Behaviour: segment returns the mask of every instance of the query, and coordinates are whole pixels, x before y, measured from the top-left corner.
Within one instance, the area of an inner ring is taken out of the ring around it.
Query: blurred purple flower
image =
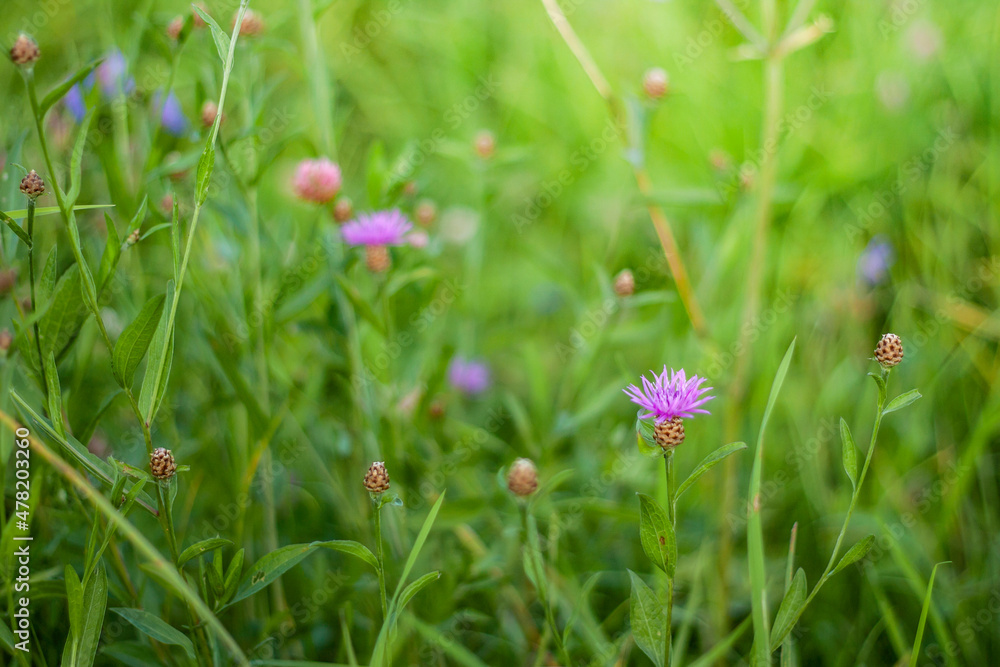
[[[381,246],[400,245],[404,243],[404,236],[412,227],[412,223],[397,209],[378,211],[371,214],[360,214],[356,220],[344,224],[341,228],[341,232],[345,241],[350,245]]]
[[[158,91],[154,97],[154,105],[159,111],[160,120],[164,130],[169,134],[176,137],[183,136],[187,130],[188,126],[188,121],[184,113],[180,102],[172,90],[163,101],[162,91]]]
[[[884,283],[888,276],[888,272],[894,261],[894,248],[885,236],[877,235],[870,240],[867,246],[860,256],[857,263],[857,274],[859,279],[871,287]]]
[[[63,101],[66,108],[78,123],[82,121],[86,113],[86,108],[83,91],[80,84],[76,84],[68,91]]]
[[[491,375],[489,365],[482,359],[467,359],[461,356],[457,356],[452,359],[448,369],[448,379],[451,385],[463,393],[470,395],[475,395],[485,392],[491,385]]]
[[[704,396],[712,387],[701,388],[706,379],[695,375],[688,379],[684,370],[677,371],[669,370],[664,366],[662,375],[651,371],[653,382],[649,381],[645,376],[641,376],[642,389],[633,384],[623,390],[632,401],[649,412],[640,416],[644,419],[654,417],[657,424],[679,417],[690,418],[696,413],[710,414],[700,407],[714,396]]]
[[[123,54],[116,48],[107,54],[104,60],[97,68],[95,72],[102,94],[106,98],[111,98],[119,94],[131,94],[135,88],[135,80],[128,75],[128,64]]]

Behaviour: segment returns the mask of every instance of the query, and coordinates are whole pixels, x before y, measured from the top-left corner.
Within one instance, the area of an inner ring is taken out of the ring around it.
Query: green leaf
[[[223,584],[224,591],[222,601],[224,603],[228,602],[236,592],[242,575],[243,564],[245,557],[245,549],[241,549],[234,555],[226,572]]]
[[[210,15],[196,4],[191,4],[192,8],[194,9],[210,28],[220,60],[225,64],[227,60],[230,44],[230,40],[229,36]]]
[[[114,376],[123,387],[131,387],[136,369],[146,353],[162,318],[162,313],[166,296],[161,294],[155,296],[148,300],[134,321],[125,328],[115,344],[112,364]]]
[[[770,634],[766,609],[766,569],[762,517],[761,483],[765,448],[764,434],[788,370],[794,352],[796,341],[793,339],[784,356],[775,375],[761,423],[751,476],[749,491],[747,536],[747,545],[754,637],[752,659],[760,665],[768,665],[770,656]]]
[[[890,401],[883,411],[883,415],[899,410],[908,406],[923,396],[915,389],[907,392],[896,397]]]
[[[842,443],[842,455],[844,468],[852,484],[852,489],[856,488],[857,470],[857,447],[845,419],[841,418],[840,423],[840,431]]]
[[[0,211],[0,218],[28,248],[32,247],[32,240],[24,229],[10,216]]]
[[[177,566],[179,568],[192,559],[208,552],[233,544],[231,540],[219,537],[205,539],[196,543],[183,550],[178,558]]]
[[[742,442],[733,442],[717,449],[702,460],[690,475],[682,482],[677,491],[675,497],[679,497],[696,482],[699,478],[724,459],[734,453],[747,449],[746,443]]]
[[[727,655],[746,630],[750,628],[752,623],[752,617],[748,617],[728,635],[696,660],[691,663],[688,667],[710,667],[720,662],[724,662]]]
[[[77,137],[71,154],[69,171],[71,182],[69,191],[65,194],[65,205],[70,207],[74,206],[81,190],[82,182],[82,161],[86,145],[86,141],[90,126],[96,110],[92,107],[86,114],[79,126]],[[58,183],[53,184],[58,188]]]
[[[64,651],[62,665],[66,667],[89,667],[93,665],[98,647],[106,609],[107,597],[107,578],[103,564],[99,564],[87,581],[80,583],[72,567],[67,565],[67,595],[71,600],[71,628]]]
[[[795,574],[785,594],[777,613],[771,633],[771,642],[772,651],[776,650],[784,641],[794,627],[802,613],[808,592],[807,587],[807,579],[803,569],[799,568]]]
[[[377,573],[379,569],[378,562],[375,556],[369,548],[355,541],[347,540],[337,540],[320,543],[322,547],[348,554],[358,558],[374,568]]]
[[[56,214],[61,212],[58,206],[52,206],[50,207],[40,207],[36,208],[35,213],[36,218],[44,216]],[[27,209],[19,209],[4,212],[0,215],[5,215],[16,220],[27,218]],[[71,207],[74,212],[79,211],[114,207],[113,203],[103,205],[78,205]]]
[[[630,622],[632,634],[636,644],[653,662],[658,667],[664,667],[666,661],[665,652],[666,648],[664,635],[666,619],[666,615],[662,606],[654,593],[634,571],[628,570],[631,581],[630,610]]]
[[[195,660],[195,653],[194,646],[190,639],[181,632],[158,617],[144,610],[131,608],[118,607],[110,609],[139,630],[160,643],[182,647],[189,659]]]
[[[877,373],[869,372],[868,375],[873,378],[877,386],[879,396],[878,405],[884,405],[886,399],[887,391],[886,381],[881,372]]]
[[[637,440],[637,447],[640,455],[650,458],[659,458],[663,456],[663,450],[653,441],[653,430],[654,426],[652,421],[643,419],[637,418],[636,426]]]
[[[139,409],[147,424],[151,424],[162,400],[169,377],[172,364],[174,336],[172,331],[167,333],[170,312],[173,307],[173,301],[176,297],[174,283],[171,279],[168,284],[161,317],[149,347],[149,363],[147,363],[139,398]]]
[[[441,575],[439,571],[433,571],[419,578],[407,586],[402,592],[396,606],[396,614],[400,613],[414,596],[431,583],[438,580]]]
[[[215,153],[215,147],[213,142],[206,145],[199,160],[196,179],[196,204],[201,207],[207,199],[209,187],[211,183],[212,174],[214,169]],[[213,137],[208,140],[211,142]]]
[[[927,586],[927,591],[925,595],[913,647],[910,653],[910,659],[909,663],[910,667],[917,667],[919,658],[922,639],[931,605],[933,587],[938,567],[943,564],[949,563],[952,561],[947,561],[935,564]]]
[[[73,86],[82,81],[103,62],[103,58],[91,62],[78,70],[68,79],[55,87],[43,98],[39,105],[39,113],[43,117],[49,109],[66,95]]]
[[[831,576],[839,572],[848,566],[866,557],[874,545],[875,539],[874,535],[869,535],[857,543],[849,550],[845,554],[835,568],[831,571]]]
[[[48,399],[48,408],[53,427],[60,437],[65,438],[65,429],[63,421],[63,415],[62,398],[58,370],[53,353],[50,351],[48,355],[45,359],[45,371]]]
[[[105,397],[100,403],[98,408],[90,415],[88,420],[81,430],[77,431],[79,441],[89,443],[101,420],[110,408],[113,403],[123,393],[120,389],[112,392]]]
[[[640,505],[640,539],[644,551],[651,561],[673,579],[676,568],[677,552],[675,535],[667,514],[654,499],[645,494],[639,493]]]
[[[90,313],[83,296],[79,266],[74,263],[62,276],[57,283],[49,305],[38,322],[40,343],[43,357],[51,351],[58,356],[61,352],[77,334]]]
[[[310,554],[317,549],[317,543],[304,543],[282,547],[267,554],[260,558],[243,577],[236,594],[229,604],[233,603],[251,596],[263,589]]]
[[[36,309],[41,308],[42,304],[47,304],[51,298],[57,282],[58,256],[58,245],[54,243],[48,255],[43,269],[39,278],[39,282],[37,288],[37,295],[39,303],[34,305]]]
[[[393,596],[393,601],[398,599],[407,577],[413,566],[425,542],[443,502],[446,494],[442,492],[425,519],[416,539],[402,571],[396,590]]]

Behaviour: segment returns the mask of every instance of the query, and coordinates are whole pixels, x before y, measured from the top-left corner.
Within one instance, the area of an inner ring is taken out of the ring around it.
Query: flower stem
[[[374,499],[375,508],[374,517],[374,521],[376,545],[376,556],[378,563],[378,579],[380,591],[380,598],[383,617],[383,622],[387,622],[387,600],[386,589],[384,557],[381,524],[382,499],[380,494],[378,498]]]
[[[36,282],[34,268],[34,239],[33,235],[36,203],[34,198],[29,197],[27,201],[27,234],[29,239],[28,250],[29,277],[31,305],[31,313],[37,311],[38,305],[36,299]],[[33,323],[33,328],[40,372],[42,381],[42,387],[45,397],[48,398],[48,389],[44,359],[42,354],[38,321],[37,317]],[[49,415],[55,420],[56,416]]]
[[[540,553],[538,561],[538,570],[536,574],[539,597],[546,615],[546,621],[555,640],[562,661],[567,667],[572,664],[561,634],[558,629],[554,613],[549,601],[547,576],[545,566]],[[530,533],[531,529],[529,515],[528,503],[524,501],[518,501],[522,526],[523,539],[522,547],[527,550],[533,549]],[[526,561],[532,565],[535,561],[530,555]]]
[[[667,508],[668,516],[676,541],[676,494],[675,473],[673,459],[673,448],[664,453],[667,490]],[[665,649],[666,663],[668,667],[671,663],[672,635],[672,611],[674,599],[674,577],[668,577],[668,593],[666,615],[665,640]]]

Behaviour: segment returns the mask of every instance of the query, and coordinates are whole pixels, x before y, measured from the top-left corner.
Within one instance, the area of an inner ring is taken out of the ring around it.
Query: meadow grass
[[[5,505],[0,526],[0,665],[162,665],[987,665],[1000,650],[1000,492],[995,471],[1000,414],[997,225],[1000,12],[985,3],[754,1],[689,2],[521,0],[506,3],[208,0],[195,8],[178,1],[5,0],[0,28],[12,61],[0,67],[0,473]]]

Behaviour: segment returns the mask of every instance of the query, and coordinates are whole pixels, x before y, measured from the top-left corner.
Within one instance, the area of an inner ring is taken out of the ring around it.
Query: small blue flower
[[[887,238],[881,235],[877,235],[869,241],[867,246],[858,259],[857,266],[858,279],[872,288],[887,281],[889,270],[894,262],[894,248]]]
[[[80,84],[76,84],[68,91],[63,100],[63,102],[66,108],[78,123],[82,121],[86,113],[86,105],[84,99],[84,94]]]
[[[171,90],[164,101],[162,91],[158,91],[154,97],[154,107],[159,110],[160,121],[164,130],[169,134],[176,137],[184,136],[188,128],[188,121],[184,113],[179,100]]]

